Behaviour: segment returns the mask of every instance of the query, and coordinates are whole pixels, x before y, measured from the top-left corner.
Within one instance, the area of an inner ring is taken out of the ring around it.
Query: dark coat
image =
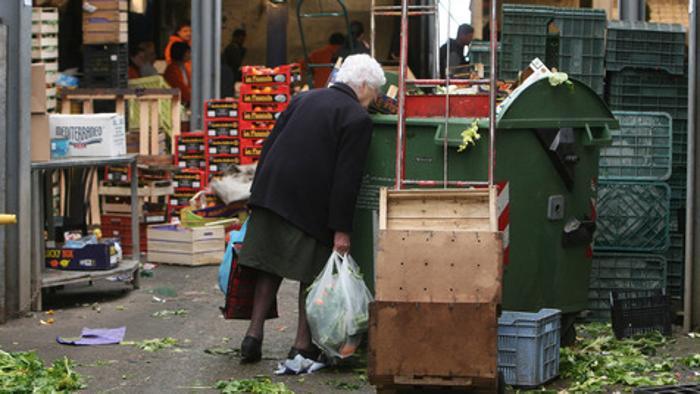
[[[336,84],[332,87],[314,90],[299,94],[293,98],[287,110],[282,113],[264,146],[252,187],[249,205],[268,209],[276,213],[324,244],[332,245],[334,231],[352,232],[353,215],[372,133],[372,122],[365,108],[360,105],[354,91],[346,84]]]

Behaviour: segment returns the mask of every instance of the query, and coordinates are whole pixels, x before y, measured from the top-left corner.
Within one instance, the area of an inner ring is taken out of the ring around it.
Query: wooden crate
[[[376,299],[381,301],[408,302],[500,303],[501,298],[502,266],[502,235],[498,232],[444,231],[416,231],[380,230],[375,269],[375,287]]]
[[[152,262],[180,265],[194,266],[220,264],[223,259],[225,248],[225,232],[223,226],[209,226],[193,228],[187,228],[174,225],[154,225],[148,227],[147,233],[148,243],[147,261]]]
[[[408,303],[375,301],[370,306],[369,345],[369,381],[378,387],[378,391],[388,388],[414,387],[425,388],[431,387],[481,388],[489,392],[496,392],[497,378],[497,305],[489,303]]]
[[[491,188],[467,189],[449,189],[427,190],[422,189],[406,190],[389,190],[385,188],[380,189],[379,224],[379,230],[423,230],[446,231],[497,231],[496,198],[496,187]]]

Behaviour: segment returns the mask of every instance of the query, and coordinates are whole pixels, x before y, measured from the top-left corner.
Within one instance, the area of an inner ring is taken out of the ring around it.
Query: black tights
[[[257,277],[252,314],[250,324],[245,336],[251,336],[256,338],[262,340],[264,336],[264,326],[266,317],[276,298],[282,278],[273,274],[259,271]],[[306,290],[310,284],[300,283],[298,297],[298,321],[296,337],[293,347],[302,350],[310,350],[312,344],[310,330],[306,316],[305,303]]]

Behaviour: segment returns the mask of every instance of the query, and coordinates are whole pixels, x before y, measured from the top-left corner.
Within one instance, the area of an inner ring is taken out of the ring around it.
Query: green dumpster
[[[565,313],[577,312],[586,308],[591,259],[591,246],[594,224],[599,148],[611,142],[610,129],[618,129],[618,123],[602,100],[585,84],[572,80],[572,84],[552,86],[546,78],[534,83],[502,105],[497,117],[495,179],[497,183],[507,183],[507,198],[500,206],[501,219],[509,224],[505,238],[508,248],[504,276],[502,308],[506,310],[536,311],[544,307],[561,309]],[[374,132],[356,212],[352,254],[361,265],[370,289],[374,286],[374,248],[377,232],[378,189],[383,186],[393,187],[395,174],[396,115],[376,115],[374,119]],[[488,146],[488,119],[449,118],[448,123],[448,180],[483,181],[487,180]],[[443,138],[445,131],[445,118],[408,118],[406,124],[406,180],[443,180]],[[456,151],[461,142],[461,132],[475,121],[479,124],[480,141],[461,152]]]

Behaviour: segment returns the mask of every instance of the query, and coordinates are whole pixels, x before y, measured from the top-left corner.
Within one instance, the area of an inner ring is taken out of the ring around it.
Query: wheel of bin
[[[498,374],[498,382],[497,393],[500,394],[505,394],[506,390],[506,385],[505,378],[503,372],[499,371]]]
[[[566,347],[573,346],[576,341],[576,336],[575,321],[578,313],[569,313],[562,315],[561,321],[561,338],[560,340],[561,346]]]

